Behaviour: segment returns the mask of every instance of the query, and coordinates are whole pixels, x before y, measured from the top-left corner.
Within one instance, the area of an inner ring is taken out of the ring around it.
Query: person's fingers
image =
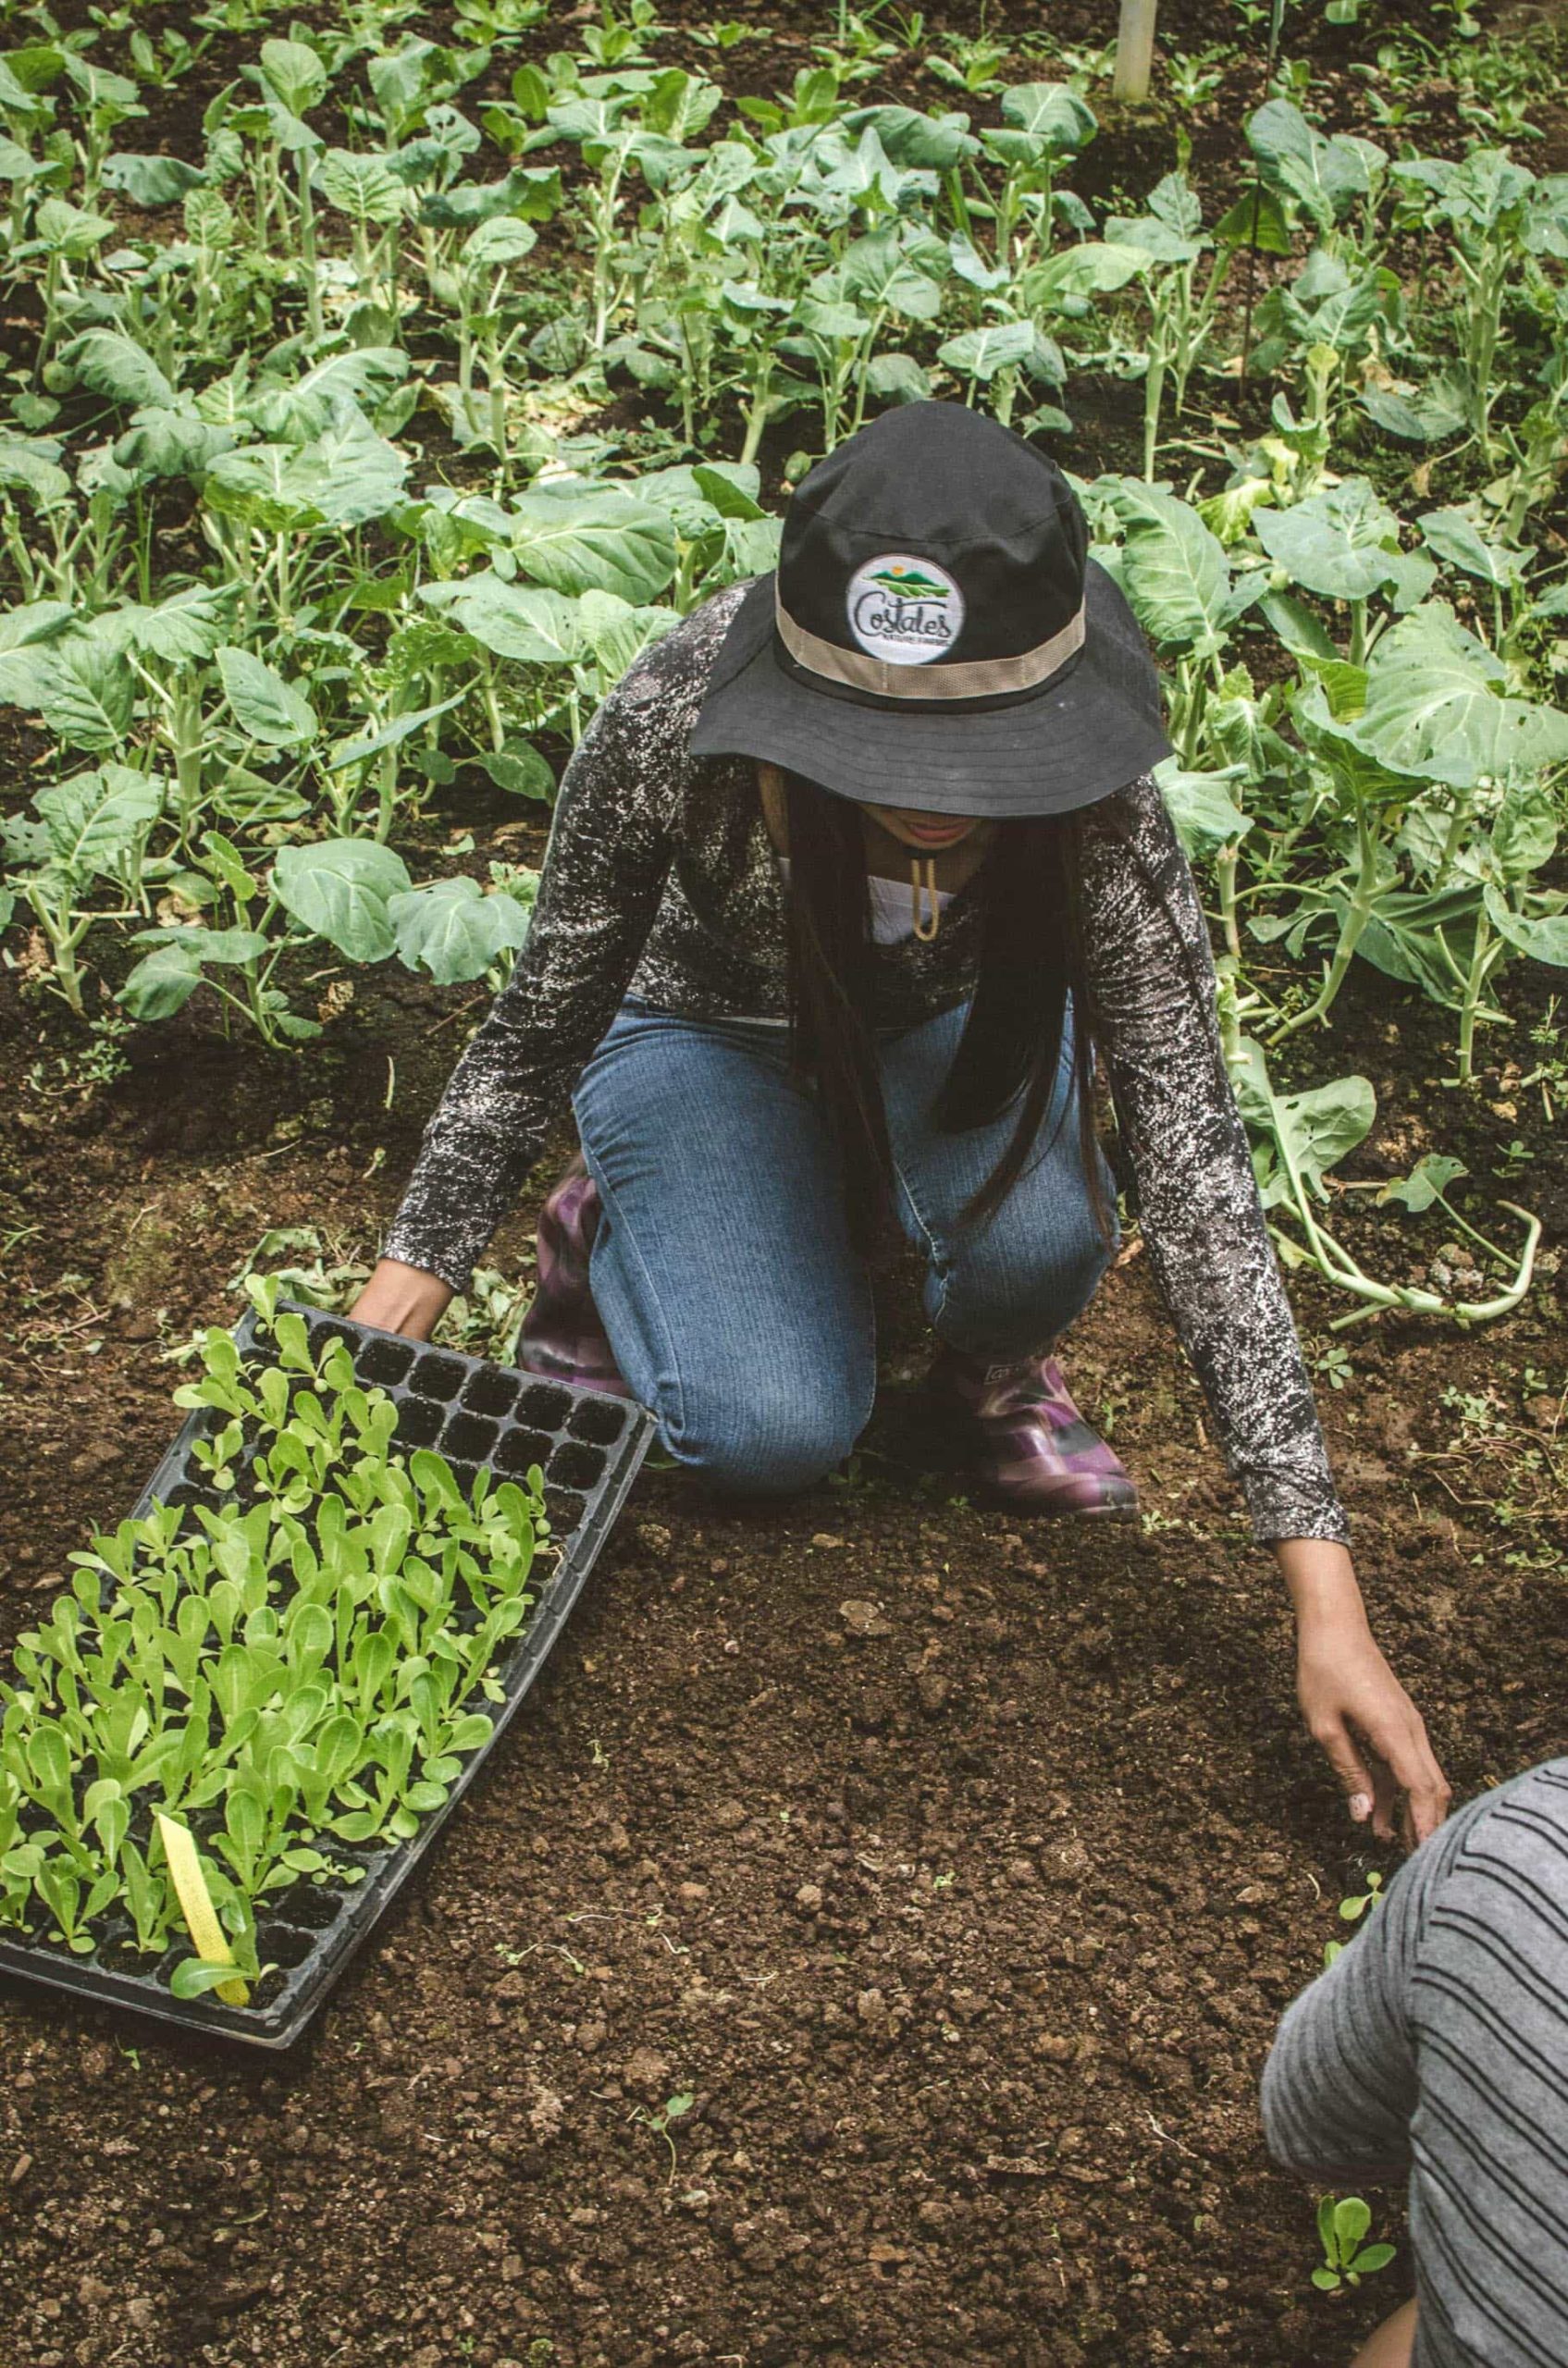
[[[1412,1709],[1410,1733],[1398,1750],[1389,1754],[1392,1771],[1405,1795],[1405,1818],[1407,1839],[1414,1847],[1429,1838],[1445,1821],[1452,1793],[1432,1750],[1422,1719]]]
[[[1407,1848],[1417,1846],[1439,1828],[1446,1817],[1452,1794],[1433,1753],[1423,1722],[1413,1705],[1408,1705],[1393,1731],[1368,1732],[1364,1739],[1364,1757],[1376,1771],[1374,1830],[1380,1839],[1394,1839],[1394,1810],[1398,1806],[1400,1829]]]
[[[1351,1817],[1357,1822],[1364,1822],[1374,1814],[1377,1804],[1377,1787],[1362,1755],[1342,1720],[1335,1715],[1325,1715],[1312,1723],[1312,1733],[1323,1751],[1345,1794]]]
[[[1400,1783],[1387,1761],[1376,1751],[1369,1749],[1367,1755],[1373,1771],[1374,1786],[1374,1807],[1372,1820],[1374,1833],[1380,1841],[1390,1842],[1396,1838],[1396,1819],[1401,1809],[1401,1794]]]

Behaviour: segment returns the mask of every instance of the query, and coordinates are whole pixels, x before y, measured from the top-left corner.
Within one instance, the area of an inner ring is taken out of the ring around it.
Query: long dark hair
[[[1071,1066],[1084,1179],[1097,1224],[1108,1241],[1112,1229],[1094,1132],[1093,1013],[1083,961],[1081,922],[1081,815],[1003,820],[971,883],[982,903],[979,974],[965,1030],[931,1115],[938,1128],[951,1132],[994,1122],[1017,1104],[1014,1130],[997,1164],[963,1212],[964,1224],[979,1226],[995,1215],[1029,1165],[1058,1079],[1069,997],[1073,1015]],[[862,1256],[880,1258],[892,1241],[895,1179],[871,1031],[872,943],[861,810],[796,774],[784,774],[790,869],[790,1048],[793,1067],[814,1080],[842,1165],[851,1238]]]

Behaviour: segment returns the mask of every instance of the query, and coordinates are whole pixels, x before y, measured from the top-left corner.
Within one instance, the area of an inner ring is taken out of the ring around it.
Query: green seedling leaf
[[[180,1961],[170,1973],[169,1985],[174,1996],[183,2000],[191,2000],[216,1991],[226,2003],[243,2004],[248,2002],[249,1993],[244,1984],[236,1980],[232,1962],[210,1962],[199,1957],[190,1957]]]
[[[1423,1213],[1444,1196],[1451,1185],[1469,1174],[1463,1162],[1444,1153],[1428,1153],[1420,1160],[1408,1178],[1389,1182],[1376,1195],[1379,1203],[1398,1202],[1413,1213]]]

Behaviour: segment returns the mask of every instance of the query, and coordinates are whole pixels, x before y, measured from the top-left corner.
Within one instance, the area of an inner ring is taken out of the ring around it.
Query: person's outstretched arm
[[[1196,884],[1153,776],[1145,776],[1084,816],[1085,944],[1094,1026],[1132,1166],[1149,1261],[1211,1406],[1228,1462],[1243,1489],[1256,1536],[1273,1547],[1291,1597],[1298,1631],[1298,1694],[1304,1720],[1332,1765],[1357,1819],[1391,1837],[1396,1793],[1407,1795],[1411,1840],[1421,1841],[1442,1822],[1450,1794],[1418,1713],[1377,1644],[1366,1618],[1302,1353],[1260,1203],[1246,1134],[1227,1075],[1216,1017],[1214,960]]]

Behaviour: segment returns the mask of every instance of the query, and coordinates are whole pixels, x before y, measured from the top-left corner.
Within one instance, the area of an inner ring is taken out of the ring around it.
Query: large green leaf
[[[350,404],[374,409],[408,376],[409,356],[396,346],[364,346],[332,353],[289,386],[266,381],[241,398],[235,407],[255,424],[265,437],[300,445],[323,433]]]
[[[1234,586],[1223,547],[1190,505],[1160,488],[1123,479],[1110,491],[1110,500],[1128,530],[1121,560],[1121,586],[1142,625],[1162,646],[1212,653],[1221,646],[1252,594]]]
[[[1068,84],[1036,82],[1005,89],[999,105],[1004,125],[1024,135],[1042,156],[1057,157],[1075,154],[1093,138],[1098,128],[1094,113],[1078,92]]]
[[[185,397],[175,406],[146,405],[139,410],[130,427],[114,442],[113,458],[119,467],[140,477],[199,479],[234,444],[233,431],[204,419]]]
[[[1391,769],[1461,786],[1568,761],[1568,714],[1506,696],[1507,668],[1486,646],[1461,625],[1447,604],[1431,601],[1389,629],[1376,645],[1368,663],[1366,702],[1356,737]]]
[[[554,666],[569,663],[581,653],[582,638],[575,603],[550,590],[511,584],[488,571],[461,582],[422,586],[420,597],[494,654],[523,663]]]
[[[271,534],[319,523],[314,501],[315,486],[302,485],[295,471],[297,456],[291,447],[277,443],[262,443],[224,453],[216,460],[206,474],[203,490],[205,503],[220,515],[234,517]]]
[[[191,190],[203,186],[203,172],[178,157],[161,154],[142,154],[121,152],[107,156],[101,170],[104,185],[122,192],[138,207],[149,209],[168,205],[183,198]]]
[[[364,226],[384,226],[401,219],[408,203],[406,191],[384,155],[372,152],[358,152],[334,148],[327,151],[315,168],[314,182],[325,203]]]
[[[325,431],[301,450],[278,443],[253,445],[222,455],[207,473],[204,493],[213,508],[274,532],[321,524],[345,529],[381,517],[400,501],[408,465],[407,455],[377,435],[357,409],[343,401]]]
[[[1034,352],[1034,325],[1032,321],[997,321],[979,329],[966,329],[961,337],[952,337],[936,350],[936,358],[950,369],[959,371],[967,378],[977,378],[987,386],[999,370],[1017,369]]]
[[[1551,915],[1537,918],[1516,912],[1495,884],[1488,883],[1484,893],[1486,908],[1497,931],[1509,945],[1532,958],[1555,967],[1568,967],[1568,916]]]
[[[1275,98],[1257,110],[1247,123],[1247,140],[1275,184],[1295,197],[1315,223],[1326,229],[1352,204],[1370,194],[1374,174],[1387,165],[1387,155],[1373,143],[1346,135],[1326,136],[1316,130],[1291,102]]]
[[[1237,845],[1253,828],[1252,820],[1235,805],[1230,790],[1241,778],[1242,769],[1238,765],[1218,772],[1185,771],[1174,757],[1156,766],[1154,777],[1184,847],[1191,856],[1210,857],[1221,847]]]
[[[463,873],[391,895],[387,907],[400,957],[411,971],[424,967],[438,983],[452,983],[482,977],[503,951],[520,948],[528,933],[529,916],[514,898],[502,890],[487,895],[474,878]]]
[[[1273,1087],[1263,1051],[1252,1039],[1242,1038],[1240,1058],[1231,1070],[1239,1105],[1250,1128],[1265,1141],[1253,1159],[1265,1208],[1290,1202],[1293,1196],[1283,1154],[1288,1151],[1306,1190],[1324,1199],[1324,1175],[1366,1138],[1376,1117],[1376,1094],[1367,1079],[1353,1075],[1292,1094],[1278,1094]]]
[[[513,511],[512,539],[523,572],[556,592],[614,592],[634,603],[654,599],[673,578],[678,556],[673,524],[662,511],[607,487],[586,492],[540,490],[522,495]]]
[[[230,645],[216,650],[216,660],[226,694],[239,724],[253,739],[267,746],[292,747],[305,745],[315,736],[319,722],[308,699],[271,667],[250,651]]]
[[[307,115],[325,95],[329,79],[326,65],[313,48],[297,41],[274,38],[263,42],[260,52],[260,71],[264,81],[283,106],[298,117]]]
[[[841,119],[846,135],[857,140],[867,127],[874,130],[886,155],[900,168],[933,170],[945,174],[979,154],[980,143],[969,130],[969,117],[955,113],[934,117],[901,105],[885,104],[852,111]]]
[[[128,644],[142,655],[151,655],[173,665],[195,665],[212,658],[228,626],[235,596],[231,588],[196,584],[151,607],[129,602],[117,614],[123,622]]]
[[[43,817],[55,856],[67,871],[78,878],[97,874],[113,878],[162,809],[166,785],[156,778],[111,763],[38,793],[33,804]]]
[[[724,99],[722,91],[712,80],[673,68],[658,76],[642,106],[642,118],[649,130],[662,139],[680,143],[689,142],[705,128]]]
[[[1522,885],[1551,859],[1559,841],[1555,798],[1539,787],[1510,790],[1493,823],[1490,837],[1491,854],[1503,879]]]
[[[609,593],[592,592],[584,595],[577,608],[582,633],[600,669],[603,690],[608,690],[650,644],[680,622],[674,610],[653,606],[636,607]]]
[[[1059,310],[1064,304],[1083,302],[1095,294],[1115,292],[1149,266],[1154,259],[1149,250],[1130,238],[1109,243],[1088,241],[1064,248],[1024,276],[1023,293],[1028,303],[1039,310]]]
[[[118,990],[117,1000],[139,1021],[151,1023],[168,1018],[179,1011],[202,983],[202,966],[193,950],[173,941],[159,944],[135,966]]]
[[[1361,397],[1362,408],[1379,428],[1406,441],[1437,442],[1459,432],[1465,426],[1466,415],[1462,391],[1440,378],[1432,385],[1411,393],[1393,388],[1368,388]]]
[[[83,261],[91,256],[111,233],[116,226],[110,216],[93,214],[74,205],[53,194],[39,206],[34,224],[40,241],[59,255],[72,261]]]
[[[272,882],[278,902],[290,916],[352,960],[364,963],[383,959],[395,950],[396,937],[389,914],[389,899],[410,891],[411,883],[403,862],[391,849],[371,839],[342,838],[280,849],[273,866]]]
[[[313,504],[327,524],[340,528],[357,526],[385,515],[401,500],[408,465],[407,455],[376,433],[358,409],[346,409],[301,456],[290,473],[290,480],[308,489]]]
[[[62,348],[59,359],[75,373],[78,381],[93,392],[120,403],[134,405],[170,405],[176,391],[170,380],[144,349],[121,333],[105,328],[93,328]]]
[[[1341,680],[1319,679],[1296,695],[1290,710],[1304,745],[1327,775],[1331,793],[1341,809],[1409,801],[1416,785],[1409,772],[1384,760],[1364,741],[1360,732],[1361,699],[1355,697],[1351,685],[1364,689],[1365,676],[1362,670],[1345,669]],[[1336,694],[1340,694],[1344,712],[1335,706]]]
[[[0,654],[55,637],[71,623],[73,612],[68,604],[49,599],[24,604],[0,613]]]
[[[858,240],[846,250],[836,269],[836,278],[846,292],[869,307],[922,322],[934,321],[941,309],[941,290],[936,281],[912,264],[895,232],[883,230]]]
[[[134,714],[136,680],[108,636],[77,632],[68,638],[30,644],[0,654],[0,704],[10,704],[41,714],[49,730],[69,746],[95,752],[117,748],[130,730]]]
[[[1365,478],[1350,477],[1286,510],[1259,509],[1253,519],[1253,530],[1270,557],[1290,571],[1297,585],[1322,597],[1364,600],[1389,585],[1398,591],[1418,582],[1429,585],[1431,568],[1400,551],[1398,523]]]
[[[461,253],[465,269],[486,271],[502,268],[523,260],[537,244],[537,233],[526,223],[503,214],[483,219],[467,237]]]
[[[1509,549],[1488,541],[1471,517],[1462,510],[1450,508],[1424,513],[1416,522],[1428,547],[1446,563],[1495,587],[1507,588],[1519,581],[1532,554]]]
[[[57,462],[62,447],[56,438],[26,438],[0,436],[0,486],[24,489],[40,507],[52,507],[68,500],[71,488],[69,476]]]

